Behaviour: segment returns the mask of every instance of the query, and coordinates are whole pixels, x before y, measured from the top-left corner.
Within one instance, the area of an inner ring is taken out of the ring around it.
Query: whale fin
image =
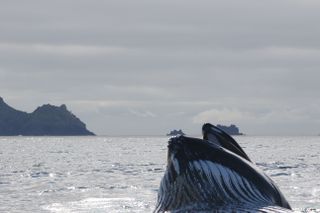
[[[242,157],[251,162],[250,158],[247,155],[237,142],[228,134],[222,130],[215,126],[209,123],[205,123],[202,127],[203,140],[207,140],[217,144],[230,151]]]
[[[157,204],[155,212],[178,211],[184,212],[207,211],[221,209],[237,209],[231,212],[242,212],[260,212],[256,209],[269,209],[271,213],[271,208],[280,210],[272,212],[287,212],[292,209],[278,188],[271,179],[258,169],[255,165],[236,154],[218,145],[205,140],[182,136],[169,139],[168,152],[168,156],[170,156],[165,174],[161,182],[159,191]],[[176,172],[177,164],[180,172]]]

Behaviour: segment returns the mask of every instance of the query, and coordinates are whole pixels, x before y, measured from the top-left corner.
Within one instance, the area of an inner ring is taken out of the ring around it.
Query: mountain
[[[25,122],[29,119],[30,115],[28,113],[16,110],[5,103],[3,99],[0,96],[0,135],[19,135],[19,131]]]
[[[59,107],[53,105],[47,104],[37,108],[34,112],[30,113],[23,112],[15,109],[6,104],[0,96],[0,136],[12,136],[16,135],[35,136],[65,136],[88,135],[93,135],[95,134],[86,129],[86,125],[78,118],[67,109],[66,105],[62,105]]]

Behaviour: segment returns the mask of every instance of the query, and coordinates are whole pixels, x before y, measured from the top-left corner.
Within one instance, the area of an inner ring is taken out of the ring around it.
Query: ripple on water
[[[45,177],[49,177],[50,175],[50,173],[45,171],[39,171],[35,172],[32,172],[30,175],[30,177],[35,178]]]
[[[279,169],[284,170],[291,169],[302,168],[306,168],[307,166],[306,164],[302,163],[295,164],[291,165],[289,165],[283,162],[272,162],[268,163],[260,162],[259,164],[259,162],[255,164],[260,167],[264,170],[270,170]]]
[[[42,206],[43,209],[53,212],[89,212],[87,211],[94,212],[108,212],[119,213],[132,212],[133,208],[135,211],[133,212],[146,212],[146,210],[150,208],[149,204],[142,201],[136,200],[135,198],[126,197],[122,198],[86,198],[82,200],[69,202],[59,203],[53,203],[49,205]]]
[[[295,212],[308,213],[320,213],[320,209],[312,208],[307,208],[303,209],[295,209],[294,208]]]

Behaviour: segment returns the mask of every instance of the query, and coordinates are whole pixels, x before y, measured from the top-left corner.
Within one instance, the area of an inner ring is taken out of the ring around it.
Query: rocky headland
[[[94,135],[94,133],[87,130],[86,125],[78,118],[67,109],[66,105],[56,106],[48,104],[40,106],[36,110],[31,113],[20,111],[13,108],[4,102],[4,101],[0,96],[0,136],[15,136],[19,135],[28,136],[75,136]]]

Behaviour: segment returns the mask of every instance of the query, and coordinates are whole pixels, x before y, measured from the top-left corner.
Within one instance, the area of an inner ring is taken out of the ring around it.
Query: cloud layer
[[[14,0],[3,3],[0,9],[0,94],[9,104],[29,112],[42,103],[67,104],[70,109],[88,124],[88,128],[99,134],[164,134],[173,128],[182,128],[190,134],[200,134],[200,123],[209,121],[213,123],[235,123],[240,126],[242,132],[250,134],[318,134],[320,121],[319,101],[320,53],[319,1],[311,0],[229,1],[199,1],[179,0],[149,1],[145,0],[131,1],[86,1],[82,0],[50,1],[33,0],[24,2]]]

